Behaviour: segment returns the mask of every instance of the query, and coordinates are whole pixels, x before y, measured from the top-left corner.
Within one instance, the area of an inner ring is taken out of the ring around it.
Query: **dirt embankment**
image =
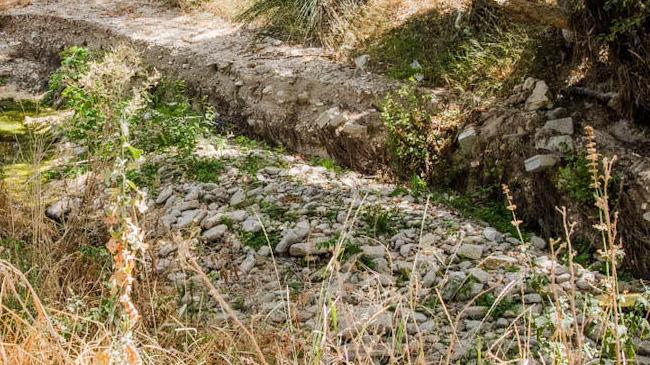
[[[108,48],[123,42],[131,43],[141,51],[144,58],[163,73],[186,81],[191,92],[208,98],[220,114],[220,120],[232,120],[239,128],[302,153],[332,157],[340,163],[361,171],[373,171],[386,160],[381,121],[374,105],[390,86],[390,82],[378,76],[358,73],[352,68],[328,61],[321,49],[289,47],[277,40],[257,38],[245,31],[224,22],[216,24],[214,17],[202,14],[180,15],[167,9],[131,2],[67,2],[39,3],[0,14],[0,32],[20,43],[21,55],[45,61],[54,66],[59,52],[67,46],[84,45],[93,48]]]

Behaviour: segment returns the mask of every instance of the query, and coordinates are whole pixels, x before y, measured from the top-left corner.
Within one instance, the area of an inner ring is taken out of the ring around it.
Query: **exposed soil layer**
[[[57,64],[59,52],[69,45],[82,45],[95,49],[105,49],[124,42],[133,44],[148,62],[163,73],[186,81],[191,92],[203,96],[221,112],[224,120],[233,121],[239,128],[302,153],[332,157],[342,164],[363,171],[372,171],[386,160],[381,122],[374,104],[390,86],[391,82],[375,75],[355,73],[355,69],[328,61],[322,49],[290,47],[275,39],[261,39],[226,22],[216,23],[214,16],[205,14],[180,15],[168,9],[141,2],[87,2],[73,1],[44,3],[37,1],[31,5],[0,14],[0,32],[19,44],[21,56],[46,62],[53,67]]]

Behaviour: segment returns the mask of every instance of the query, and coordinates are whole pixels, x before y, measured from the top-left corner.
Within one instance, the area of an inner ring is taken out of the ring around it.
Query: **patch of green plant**
[[[154,194],[159,183],[159,177],[158,173],[159,167],[157,164],[151,162],[147,162],[143,164],[139,168],[127,171],[126,176],[127,178],[139,187],[144,187],[148,188],[150,194]]]
[[[268,243],[264,232],[261,230],[257,232],[240,232],[240,238],[243,245],[250,247],[256,250],[264,246],[266,246],[270,243],[271,248],[274,249],[279,242],[281,237],[279,232],[273,231],[267,231],[268,239]]]
[[[103,263],[102,266],[108,266],[111,262],[111,256],[106,247],[104,246],[97,246],[83,245],[79,247],[79,251],[82,255],[85,258],[96,263],[99,262]]]
[[[10,262],[24,272],[28,272],[31,267],[31,262],[28,261],[28,255],[26,242],[12,238],[2,238],[0,241],[0,248],[3,248],[0,251],[0,258],[4,259]]]
[[[45,181],[61,180],[64,179],[71,178],[82,175],[88,171],[88,164],[66,164],[59,166],[46,170],[41,174]]]
[[[460,195],[452,192],[433,192],[431,196],[431,202],[435,204],[443,204],[456,210],[465,217],[480,220],[489,224],[500,232],[507,232],[515,237],[519,236],[516,230],[511,224],[512,218],[511,212],[507,210],[504,203],[495,195],[494,188],[487,188]],[[529,240],[529,233],[523,232],[524,239]]]
[[[414,79],[401,85],[396,92],[390,93],[386,96],[381,106],[381,117],[388,133],[388,146],[392,156],[392,162],[397,171],[403,176],[421,175],[429,179],[443,179],[447,175],[448,155],[459,120],[458,115],[446,110],[438,111],[434,110],[431,95],[426,94],[418,88]]]
[[[345,238],[342,244],[340,255],[338,259],[342,261],[346,261],[356,254],[362,253],[360,246],[349,238]],[[339,242],[341,238],[339,231],[336,234],[327,240],[322,242],[318,244],[318,248],[323,249],[333,249]],[[365,255],[360,255],[359,260],[367,267],[373,269],[377,265],[370,258]]]
[[[187,95],[185,82],[163,78],[152,93],[150,106],[144,110],[138,117],[131,121],[133,128],[133,136],[138,146],[148,152],[165,150],[174,147],[183,155],[188,156],[194,149],[199,138],[209,133],[210,122],[214,119],[214,112],[209,108],[203,113],[195,111],[191,101]]]
[[[324,215],[324,218],[331,222],[335,222],[337,219],[339,211],[335,209],[330,209],[332,210],[328,210]]]
[[[48,87],[51,96],[61,93],[69,84],[75,82],[88,71],[90,61],[95,57],[87,48],[75,46],[73,46],[63,50],[60,54],[61,63],[59,69],[54,72],[49,78]]]
[[[231,230],[233,227],[235,222],[234,221],[232,218],[226,215],[222,215],[219,220],[219,223],[225,225]]]
[[[223,162],[217,159],[212,158],[206,159],[192,157],[194,158],[189,158],[185,166],[186,171],[190,178],[197,181],[205,183],[212,182],[218,182],[221,174],[225,168],[225,166]]]
[[[578,155],[571,155],[567,157],[567,162],[564,166],[559,168],[557,178],[556,186],[559,191],[566,194],[577,202],[581,204],[591,205],[595,202],[594,191],[591,185],[592,175],[588,167],[589,162],[584,154]]]
[[[261,212],[268,215],[271,219],[277,220],[281,218],[286,214],[287,208],[275,202],[260,201],[259,204]]]
[[[362,218],[370,231],[374,236],[391,235],[395,233],[397,229],[397,216],[395,211],[393,210],[386,209],[379,205],[374,205],[366,208],[362,215]]]
[[[478,306],[484,306],[492,309],[489,316],[494,319],[502,318],[505,313],[513,308],[518,304],[510,298],[505,297],[501,299],[497,304],[496,302],[497,298],[491,293],[485,293],[476,299],[474,303]]]
[[[413,173],[409,181],[409,189],[412,196],[416,197],[427,194],[429,192],[429,188],[427,182],[421,177],[417,173]]]
[[[391,197],[397,197],[409,194],[409,190],[403,187],[399,186],[398,186],[388,195]]]
[[[344,168],[337,164],[333,159],[324,157],[312,156],[309,161],[310,165],[323,167],[327,170],[336,174],[341,174],[344,170]]]
[[[257,172],[264,166],[264,161],[262,157],[250,154],[248,154],[240,164],[240,169],[247,173],[250,176],[256,176]]]
[[[213,111],[209,108],[204,112],[194,111],[191,101],[187,96],[185,83],[164,78],[154,87],[152,92],[143,94],[145,99],[140,108],[129,120],[131,138],[134,145],[146,152],[163,151],[173,148],[183,156],[190,156],[199,138],[208,134],[210,122],[213,118]],[[77,81],[89,68],[90,57],[86,49],[75,48],[66,53],[59,70],[52,75],[50,88],[60,90],[61,96],[68,106],[75,112],[71,122],[66,126],[65,133],[68,138],[87,147],[92,155],[111,155],[116,146],[106,142],[104,134],[111,131],[104,130],[105,113],[117,112],[127,107],[131,101],[128,96],[114,104],[115,111],[99,110],[97,106],[105,95],[100,95],[101,91],[94,90],[90,92]],[[101,57],[93,60],[100,71],[103,66]],[[140,77],[145,75],[135,75],[132,77]]]
[[[258,149],[268,149],[268,146],[263,142],[255,140],[243,135],[239,135],[234,138],[234,142],[239,146],[245,149],[251,149],[249,150]]]

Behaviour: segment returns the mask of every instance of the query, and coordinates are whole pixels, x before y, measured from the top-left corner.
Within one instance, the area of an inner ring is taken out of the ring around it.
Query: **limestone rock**
[[[550,154],[546,154],[544,155],[536,155],[525,160],[524,162],[526,171],[529,172],[537,172],[542,171],[556,165],[559,161],[559,159],[556,155]]]
[[[246,193],[242,189],[238,189],[232,196],[230,200],[230,205],[234,207],[238,207],[239,206],[245,201],[246,197]]]
[[[281,253],[287,252],[290,246],[303,240],[309,233],[310,229],[310,225],[308,221],[299,221],[293,229],[287,230],[284,234],[281,240],[276,247],[276,252]]]
[[[478,260],[482,258],[483,254],[483,246],[472,244],[462,244],[458,250],[458,254],[459,256],[474,260]]]
[[[218,225],[204,232],[203,231],[202,237],[205,241],[209,242],[213,242],[218,240],[220,238],[227,232],[228,228],[227,226],[222,224],[223,225]]]
[[[537,81],[534,88],[532,92],[525,102],[525,109],[529,111],[533,111],[551,106],[551,102],[547,95],[549,89],[547,85],[544,81]]]
[[[572,117],[566,117],[568,118],[553,119],[546,122],[543,128],[549,130],[554,131],[561,134],[570,135],[574,134],[574,126]]]

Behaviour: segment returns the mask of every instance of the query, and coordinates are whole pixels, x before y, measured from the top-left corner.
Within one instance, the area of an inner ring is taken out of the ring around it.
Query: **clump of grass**
[[[310,158],[309,162],[311,165],[323,167],[329,171],[337,174],[341,174],[344,170],[341,166],[336,163],[333,159],[315,156]]]
[[[290,36],[302,39],[318,39],[323,40],[332,33],[341,22],[353,13],[363,3],[358,0],[310,0],[306,1],[298,0],[252,0],[252,4],[239,15],[238,20],[248,22],[260,19],[272,29],[278,30]]]
[[[371,206],[367,208],[362,217],[370,231],[375,236],[390,235],[396,233],[397,219],[396,212],[377,205],[375,206]]]
[[[205,183],[212,182],[218,182],[221,173],[225,167],[224,162],[217,159],[209,159],[191,158],[185,168],[190,178],[197,181]]]

